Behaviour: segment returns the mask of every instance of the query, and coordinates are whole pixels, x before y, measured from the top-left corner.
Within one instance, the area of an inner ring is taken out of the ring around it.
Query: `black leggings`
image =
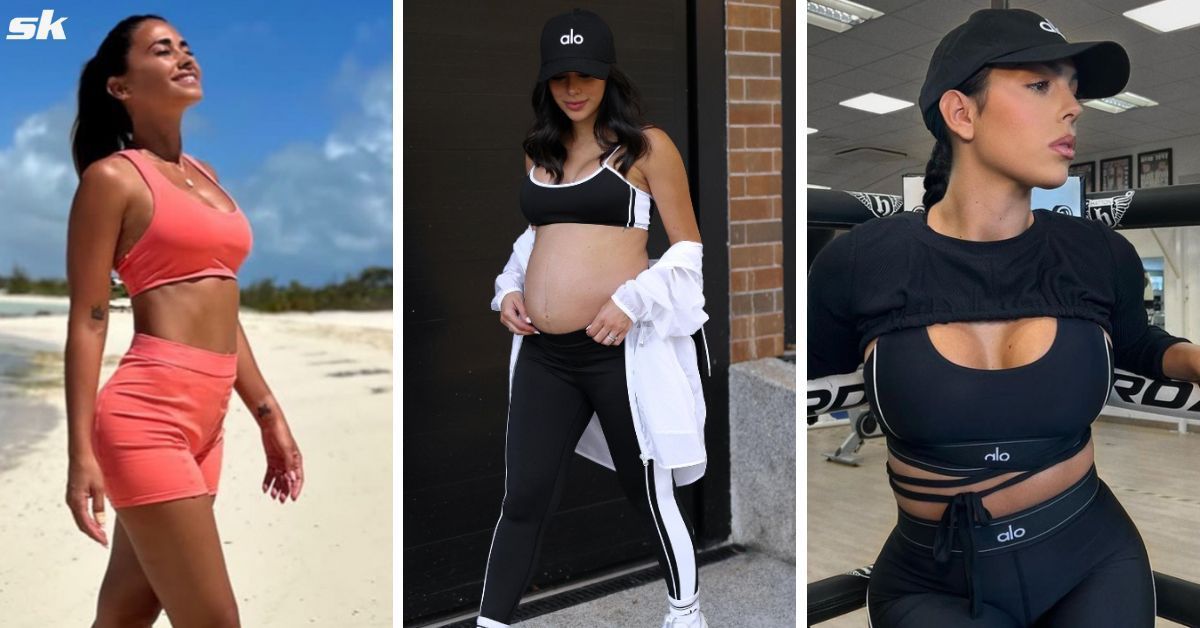
[[[1078,512],[1036,540],[1014,547],[977,556],[977,572],[983,579],[982,615],[971,619],[962,556],[958,556],[945,563],[935,563],[928,548],[915,544],[901,524],[889,536],[871,574],[867,601],[871,628],[899,628],[941,626],[992,628],[1040,627],[1073,628],[1108,626],[1127,628],[1153,628],[1156,611],[1152,574],[1144,544],[1136,528],[1106,484],[1096,478],[1093,498]],[[1035,528],[1021,523],[1022,512],[1038,517],[1042,504],[1000,519],[999,533],[1010,538],[1036,534]]]
[[[598,416],[623,491],[636,510],[642,514],[667,583],[668,595],[674,604],[690,604],[697,595],[697,574],[692,533],[676,504],[670,470],[641,459],[632,417],[625,371],[624,347],[599,345],[582,330],[564,334],[541,333],[524,337],[514,369],[507,427],[505,492],[485,574],[480,617],[507,625],[531,580],[545,523],[556,507],[563,483],[565,466],[594,411]]]

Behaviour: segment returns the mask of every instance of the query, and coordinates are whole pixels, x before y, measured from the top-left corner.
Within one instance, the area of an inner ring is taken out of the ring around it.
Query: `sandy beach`
[[[226,420],[225,453],[216,516],[243,625],[288,627],[307,626],[363,627],[392,626],[392,312],[326,312],[271,315],[244,311],[240,316],[258,364],[281,405],[305,457],[306,485],[299,501],[280,505],[260,492],[265,463],[258,431],[250,414],[234,394]],[[0,431],[0,506],[0,535],[6,547],[0,555],[0,625],[18,627],[89,626],[109,551],[77,531],[64,501],[67,461],[67,429],[62,379],[66,316],[60,315],[0,318],[0,370]],[[133,336],[131,313],[112,313],[100,382],[108,380]],[[108,531],[111,539],[114,512],[109,504]],[[155,627],[171,626],[164,613]]]

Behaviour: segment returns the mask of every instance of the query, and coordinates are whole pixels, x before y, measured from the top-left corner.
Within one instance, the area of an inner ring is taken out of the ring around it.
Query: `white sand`
[[[52,303],[64,305],[69,305],[69,298],[64,296],[26,294],[10,295],[0,290],[0,301],[19,302]]]
[[[265,460],[257,427],[235,393],[227,416],[225,454],[216,516],[244,626],[392,626],[392,312],[266,315],[243,311],[241,319],[260,368],[283,409],[305,457],[306,484],[299,501],[280,505],[260,492]],[[64,502],[67,461],[67,430],[61,381],[29,391],[59,409],[60,421],[45,439],[31,447],[12,470],[0,472],[0,540],[0,624],[8,627],[89,626],[109,552],[78,531]],[[0,334],[50,343],[52,349],[34,356],[50,376],[61,378],[66,316],[0,319]],[[132,338],[132,316],[125,311],[112,314],[100,382],[107,381]],[[155,627],[170,626],[164,613]],[[115,512],[109,507],[109,537]],[[330,377],[337,372],[354,372],[350,376]]]

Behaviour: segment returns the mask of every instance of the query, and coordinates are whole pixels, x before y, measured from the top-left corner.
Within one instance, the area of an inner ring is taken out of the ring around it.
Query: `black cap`
[[[1016,9],[982,9],[972,14],[967,22],[957,27],[945,36],[934,51],[920,95],[919,103],[926,126],[932,131],[940,115],[938,104],[942,95],[948,90],[955,89],[986,65],[1005,63],[1036,63],[1071,58],[1076,66],[1078,77],[1077,99],[1110,97],[1122,91],[1128,80],[1130,69],[1129,58],[1123,47],[1112,41],[1070,43],[1050,21],[1028,10]]]
[[[541,63],[538,82],[544,81],[553,76],[568,71],[575,71],[603,79],[608,77],[611,65],[617,61],[612,33],[607,24],[595,13],[580,9],[575,9],[570,12],[552,18],[544,25],[540,39]]]

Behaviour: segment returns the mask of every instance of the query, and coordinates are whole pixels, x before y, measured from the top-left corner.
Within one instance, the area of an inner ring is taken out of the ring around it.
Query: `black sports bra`
[[[928,479],[902,475],[887,467],[890,485],[897,494],[918,501],[948,503],[939,526],[933,550],[936,561],[948,562],[952,548],[964,550],[973,599],[978,599],[978,574],[974,573],[973,527],[992,520],[981,498],[1015,484],[1076,454],[1090,442],[1090,425],[1104,408],[1113,383],[1112,349],[1100,325],[1080,318],[1058,318],[1054,342],[1043,356],[1029,364],[1007,369],[978,369],[955,364],[936,351],[925,326],[912,327],[880,335],[863,369],[867,397],[886,436],[890,454],[909,465],[954,479]],[[1020,473],[990,488],[947,495],[920,492],[900,485],[931,488],[963,487],[1016,471]]]
[[[520,196],[521,211],[530,224],[537,226],[560,223],[577,223],[639,228],[647,231],[656,206],[650,194],[636,187],[609,165],[610,154],[595,172],[581,180],[566,184],[550,184],[537,181],[533,174],[536,165],[531,170],[521,189]]]

